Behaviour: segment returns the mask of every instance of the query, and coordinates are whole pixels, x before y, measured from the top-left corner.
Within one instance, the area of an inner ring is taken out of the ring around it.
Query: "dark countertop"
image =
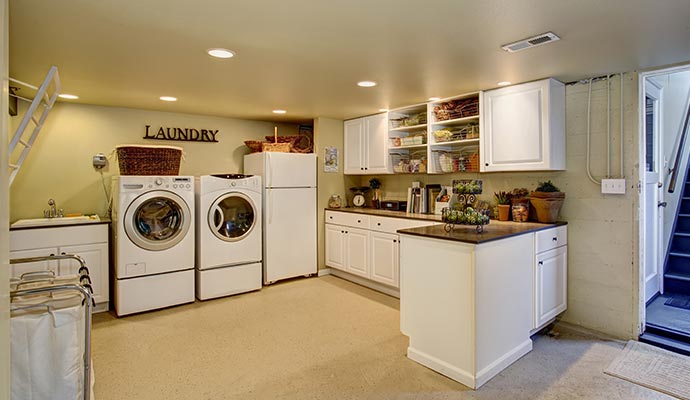
[[[514,222],[510,221],[504,222],[491,220],[490,224],[484,226],[484,230],[481,234],[476,232],[476,227],[472,225],[455,225],[454,229],[449,232],[446,232],[443,225],[436,225],[423,227],[403,229],[397,231],[398,233],[425,237],[434,239],[449,240],[472,244],[479,244],[524,234],[552,228],[558,226],[566,225],[566,222],[558,222],[551,224],[532,222]]]
[[[327,211],[345,212],[386,217],[391,217],[429,221],[436,221],[441,223],[441,215],[430,214],[408,213],[404,211],[397,211],[366,208],[349,207],[347,208],[326,208]]]
[[[48,225],[36,226],[10,227],[9,231],[32,229],[41,229],[63,227],[78,226],[89,225],[110,224],[111,220],[108,218],[101,217],[100,221],[91,221],[93,222],[86,221],[75,223],[66,223],[64,224],[56,223]]]

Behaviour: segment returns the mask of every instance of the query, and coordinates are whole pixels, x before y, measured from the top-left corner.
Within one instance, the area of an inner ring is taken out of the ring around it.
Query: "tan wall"
[[[561,213],[561,219],[568,221],[568,311],[563,315],[563,320],[623,338],[636,337],[635,327],[637,316],[637,216],[637,148],[637,74],[627,74],[625,82],[625,165],[628,189],[626,195],[601,195],[599,186],[590,182],[585,171],[586,139],[587,85],[578,84],[566,88],[567,171],[558,172],[512,173],[429,175],[405,175],[381,176],[383,199],[404,199],[411,182],[417,180],[425,183],[437,183],[449,185],[452,179],[483,179],[484,191],[480,198],[494,203],[493,192],[521,187],[533,190],[539,181],[551,180],[568,194]],[[592,96],[592,173],[599,179],[606,173],[606,82],[594,82]],[[612,174],[619,174],[619,123],[620,117],[619,82],[617,77],[612,79],[611,96],[611,131],[613,142]],[[361,177],[360,184],[367,185],[371,176]]]
[[[0,154],[0,400],[10,400],[10,358],[9,295],[9,240],[8,225],[9,211],[8,202],[9,198],[8,183],[8,167],[7,151],[3,150]],[[8,141],[8,115],[7,111],[8,86],[8,0],[0,0],[0,75],[2,79],[1,83],[0,108],[0,142],[5,150]]]
[[[242,141],[263,139],[263,135],[272,135],[274,123],[193,115],[87,105],[59,103],[51,112],[43,129],[11,188],[10,219],[41,217],[49,198],[55,199],[58,206],[68,213],[76,212],[106,214],[107,202],[99,171],[92,167],[92,156],[100,151],[109,156],[117,144],[171,145],[184,148],[184,158],[180,170],[180,175],[201,175],[213,173],[237,173],[243,170],[243,155],[249,151]],[[173,141],[143,140],[145,124],[156,128],[160,126],[219,130],[217,137],[220,143],[200,143]],[[110,192],[110,176],[119,174],[117,161],[112,157],[103,174],[103,180]],[[279,134],[296,134],[299,126],[292,124],[279,124]]]
[[[318,181],[317,220],[318,232],[317,230],[318,246],[318,269],[326,269],[324,259],[325,240],[324,215],[324,210],[328,205],[328,201],[331,195],[335,194],[339,194],[345,203],[347,188],[354,186],[359,177],[343,176],[343,121],[325,118],[318,118],[314,120],[315,150],[318,157],[317,177]],[[324,172],[324,151],[325,147],[336,147],[339,151],[339,171],[336,173],[328,173]]]

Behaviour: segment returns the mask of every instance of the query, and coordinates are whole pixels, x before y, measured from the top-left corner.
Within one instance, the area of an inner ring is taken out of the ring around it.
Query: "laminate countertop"
[[[444,225],[437,225],[397,230],[398,233],[437,239],[454,241],[472,244],[479,244],[497,240],[505,239],[510,237],[566,225],[566,222],[549,223],[500,221],[491,220],[490,224],[484,226],[483,232],[479,233],[476,230],[476,226],[470,225],[454,225],[454,229],[449,232],[445,232]]]
[[[14,226],[16,227],[10,226],[10,231],[30,229],[39,229],[52,228],[63,227],[78,226],[89,225],[110,224],[111,220],[108,218],[100,217],[100,220],[87,220],[76,222],[69,222],[61,223],[57,217],[56,221],[49,224],[43,225]]]
[[[348,207],[346,208],[326,208],[327,211],[343,212],[379,216],[431,221],[435,221],[440,224],[423,227],[402,229],[397,231],[399,233],[445,240],[457,241],[472,244],[478,244],[551,228],[567,224],[567,222],[546,223],[530,222],[520,222],[491,220],[489,225],[485,225],[483,233],[477,233],[475,225],[455,225],[452,231],[446,232],[440,215],[428,214],[409,213],[402,211],[396,211],[365,208]]]

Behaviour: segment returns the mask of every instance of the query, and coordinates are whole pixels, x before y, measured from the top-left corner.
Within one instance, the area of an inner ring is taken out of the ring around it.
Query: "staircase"
[[[671,241],[666,259],[666,264],[664,270],[664,292],[690,295],[690,176],[686,172],[685,181],[683,185],[681,197],[678,208],[675,225],[671,237]]]

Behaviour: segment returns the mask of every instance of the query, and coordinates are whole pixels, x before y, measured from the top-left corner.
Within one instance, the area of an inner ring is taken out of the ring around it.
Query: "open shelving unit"
[[[474,92],[426,103],[422,103],[390,110],[388,114],[388,152],[394,173],[418,173],[437,174],[461,172],[479,172],[480,119],[481,92]]]

